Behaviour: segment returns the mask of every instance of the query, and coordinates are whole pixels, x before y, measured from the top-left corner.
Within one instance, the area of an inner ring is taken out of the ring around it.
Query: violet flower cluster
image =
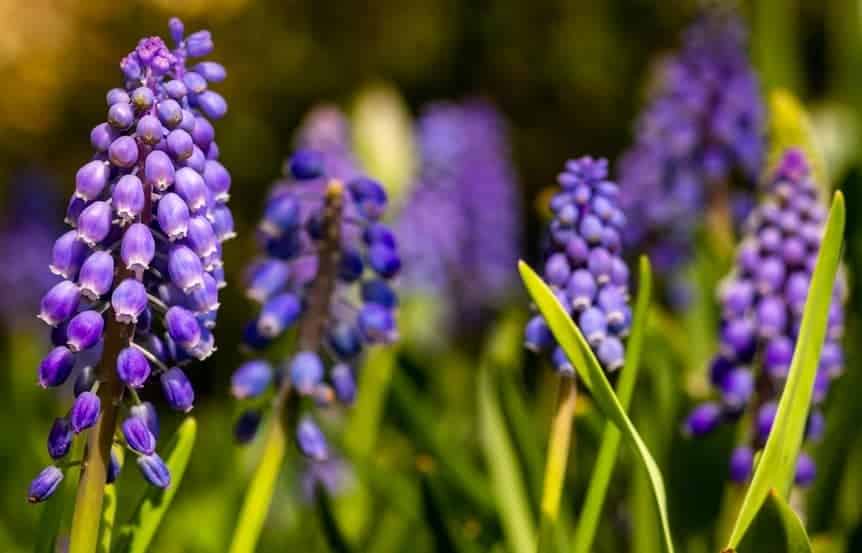
[[[69,453],[75,437],[97,423],[105,401],[116,399],[100,392],[119,380],[131,406],[121,428],[125,445],[134,452],[143,475],[154,486],[167,487],[171,476],[155,449],[159,430],[155,409],[150,402],[139,402],[137,391],[153,378],[158,378],[166,400],[172,409],[187,413],[193,406],[194,390],[182,367],[192,360],[206,359],[215,349],[214,328],[220,287],[224,286],[221,243],[234,235],[232,216],[227,206],[231,177],[220,161],[212,122],[226,114],[226,101],[209,86],[225,79],[225,67],[207,60],[190,67],[189,59],[210,55],[214,46],[208,30],[185,35],[182,22],[173,18],[168,25],[175,47],[170,50],[159,36],[142,39],[121,64],[126,86],[107,92],[107,122],[95,126],[90,136],[96,155],[78,170],[66,220],[72,228],[55,241],[50,270],[63,279],[43,296],[39,318],[52,328],[53,348],[39,366],[39,382],[44,388],[62,386],[80,365],[74,380],[75,401],[67,416],[56,419],[48,436],[48,452],[56,464],[45,469],[31,484],[29,500],[37,503],[53,493],[62,478],[62,459]],[[117,351],[116,358],[102,358],[102,348],[108,340]],[[118,465],[109,470],[109,481],[116,477]]]
[[[728,193],[727,185],[733,173],[738,173],[750,183],[756,179],[763,160],[764,109],[756,75],[746,56],[746,34],[741,22],[731,14],[713,9],[702,15],[687,31],[681,51],[661,65],[649,105],[638,121],[634,146],[620,159],[619,172],[623,206],[631,219],[625,234],[626,244],[649,253],[657,271],[671,278],[691,258],[694,233],[701,223],[709,197]],[[734,204],[745,202],[743,196],[729,200]],[[680,284],[677,276],[671,287]]]
[[[515,284],[513,267],[518,259],[521,223],[517,181],[510,161],[506,129],[502,117],[491,105],[481,101],[471,101],[461,104],[442,103],[430,105],[418,123],[417,138],[422,160],[419,174],[396,225],[405,261],[404,287],[432,293],[435,298],[449,298],[458,321],[475,321],[482,310],[498,304]]]
[[[37,305],[44,291],[58,281],[57,277],[44,269],[50,258],[51,246],[61,225],[52,221],[62,209],[59,196],[51,178],[36,170],[29,170],[12,176],[9,181],[8,192],[3,198],[2,221],[0,225],[0,258],[15,261],[6,264],[0,274],[0,288],[12,292],[0,295],[0,319],[10,332],[24,328],[31,329],[36,321],[32,317],[32,307]]]
[[[338,403],[351,404],[356,394],[356,368],[366,346],[392,342],[397,336],[395,313],[399,301],[390,283],[400,272],[401,260],[393,232],[381,222],[387,203],[387,194],[378,182],[360,174],[346,144],[346,127],[334,111],[317,111],[300,137],[302,146],[285,164],[285,177],[276,183],[267,200],[257,236],[264,254],[248,268],[246,282],[246,295],[261,306],[258,316],[245,327],[244,346],[260,356],[269,345],[295,330],[297,353],[275,365],[258,357],[243,364],[232,374],[232,394],[249,405],[236,423],[235,436],[242,443],[255,437],[267,399],[273,399],[274,416],[281,416],[280,407],[287,403],[290,409],[302,410],[295,429],[297,443],[303,456],[320,463],[330,458],[330,446],[305,404],[310,403],[323,407]]]
[[[736,268],[720,286],[722,317],[719,352],[712,363],[711,380],[721,399],[701,404],[691,413],[685,425],[686,431],[695,436],[706,435],[724,422],[735,422],[747,411],[753,416],[749,439],[733,452],[730,464],[730,478],[743,483],[751,474],[754,452],[764,446],[775,418],[778,400],[787,377],[801,322],[802,314],[827,215],[826,209],[818,199],[818,192],[803,154],[797,150],[787,150],[766,190],[766,196],[746,222],[746,235],[738,250]],[[822,435],[825,418],[819,408],[825,398],[831,381],[843,371],[843,353],[840,343],[843,331],[843,302],[847,291],[842,277],[836,282],[830,307],[826,342],[822,351],[813,394],[813,407],[807,423],[806,440],[814,442]],[[814,461],[803,452],[797,460],[796,483],[801,486],[810,483],[815,475]]]
[[[551,200],[550,206],[554,216],[550,224],[549,241],[543,276],[590,344],[603,367],[608,371],[618,370],[624,363],[625,352],[622,340],[630,330],[632,314],[629,304],[629,270],[621,255],[621,235],[626,225],[626,217],[619,205],[619,187],[607,178],[607,159],[582,158],[568,161],[558,179],[561,189]],[[537,314],[525,326],[525,346],[535,352],[551,351],[553,362],[560,373],[573,376],[574,370],[563,351],[556,343],[543,317]]]

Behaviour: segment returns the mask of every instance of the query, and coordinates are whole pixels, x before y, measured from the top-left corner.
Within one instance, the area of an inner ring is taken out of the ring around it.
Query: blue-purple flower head
[[[39,318],[51,327],[54,348],[39,365],[39,381],[43,387],[60,386],[74,376],[76,399],[68,415],[54,423],[49,440],[48,451],[55,460],[67,455],[71,438],[96,424],[103,406],[96,391],[106,379],[118,379],[131,391],[157,377],[169,406],[184,413],[193,406],[194,392],[183,367],[192,361],[204,359],[216,349],[212,329],[215,324],[219,289],[224,286],[221,243],[235,235],[228,203],[231,176],[220,162],[212,120],[222,118],[227,108],[224,98],[210,88],[226,77],[225,69],[216,62],[190,60],[211,54],[213,44],[208,30],[185,35],[181,21],[170,21],[173,49],[158,37],[143,38],[121,63],[124,86],[107,92],[107,121],[94,127],[89,138],[96,153],[76,174],[74,194],[68,206],[66,222],[72,227],[54,242],[49,270],[62,279],[42,297]],[[159,426],[151,404],[131,405],[129,416],[120,424],[126,445],[139,456],[138,464],[149,483],[163,488],[171,481],[166,467],[154,450]],[[109,327],[114,327],[123,342],[117,358],[101,359],[102,346]],[[42,500],[50,494],[37,493],[30,497]]]
[[[558,179],[561,189],[551,200],[552,218],[543,276],[589,342],[602,365],[608,371],[618,370],[623,364],[625,355],[623,340],[630,328],[632,314],[629,304],[629,270],[621,255],[621,235],[626,225],[626,217],[619,205],[619,188],[607,178],[607,160],[584,157],[569,161]],[[541,315],[536,315],[527,324],[525,332],[525,347],[536,352],[549,352],[558,372],[573,375],[574,370],[561,348],[557,345]]]
[[[681,50],[660,66],[648,106],[638,120],[635,144],[621,159],[619,169],[622,202],[631,220],[625,234],[626,243],[648,249],[658,271],[670,276],[690,259],[694,233],[700,224],[710,198],[727,193],[729,181],[737,173],[748,183],[754,182],[761,168],[763,156],[764,110],[756,75],[746,56],[746,34],[741,22],[731,14],[716,9],[703,14],[686,32]]]
[[[511,162],[506,127],[501,115],[490,105],[480,100],[460,104],[436,103],[427,109],[418,124],[417,138],[422,160],[419,174],[398,220],[397,229],[405,259],[405,286],[414,290],[430,292],[437,298],[449,298],[456,320],[473,321],[482,310],[497,305],[513,287],[515,275],[512,269],[520,252],[520,206],[517,183]]]
[[[247,327],[244,341],[248,350],[262,353],[269,345],[290,333],[296,333],[298,347],[295,353],[275,366],[264,359],[253,359],[238,367],[230,384],[235,397],[255,404],[238,420],[234,433],[240,442],[251,440],[260,422],[259,399],[274,396],[279,403],[290,393],[320,406],[351,403],[355,395],[357,364],[367,346],[392,342],[397,336],[395,316],[398,301],[391,284],[400,271],[401,259],[393,232],[381,221],[388,201],[382,184],[359,174],[337,132],[323,140],[314,124],[324,122],[327,132],[335,128],[328,114],[326,118],[313,118],[301,135],[301,143],[327,147],[323,150],[302,147],[285,163],[286,176],[276,183],[266,202],[258,235],[263,255],[247,269],[246,294],[261,306],[258,315]],[[312,460],[323,461],[330,455],[326,440],[311,416],[307,414],[297,426],[296,435],[300,451]]]
[[[765,196],[746,221],[744,238],[738,249],[735,269],[722,283],[719,292],[722,317],[718,352],[711,365],[711,379],[718,399],[697,406],[686,421],[686,431],[695,436],[706,435],[722,423],[737,421],[744,412],[752,413],[752,424],[745,442],[734,454],[731,464],[731,478],[736,481],[745,481],[750,475],[752,453],[763,446],[770,432],[777,408],[777,402],[787,377],[801,322],[802,314],[819,248],[827,212],[818,198],[818,192],[803,154],[797,150],[787,150],[767,187]],[[843,367],[843,352],[840,342],[843,332],[843,304],[847,287],[841,274],[835,285],[829,313],[828,330],[815,383],[812,410],[809,417],[806,438],[814,442],[823,431],[824,422],[820,407],[827,394],[831,380],[841,374]],[[797,473],[797,483],[804,486],[814,478],[814,464],[808,457],[800,457]]]
[[[0,274],[0,289],[15,292],[3,294],[0,298],[0,320],[10,328],[33,327],[32,306],[37,304],[45,290],[57,282],[57,277],[46,271],[44,266],[51,260],[51,247],[61,226],[55,215],[62,209],[61,200],[54,183],[48,175],[35,170],[27,170],[13,175],[3,197],[2,222],[0,226],[0,258],[14,261],[6,264]]]

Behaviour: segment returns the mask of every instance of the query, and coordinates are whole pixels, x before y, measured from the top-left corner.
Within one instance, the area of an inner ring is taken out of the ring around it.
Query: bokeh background
[[[521,2],[517,0],[332,1],[328,0],[156,0],[144,1],[4,0],[0,2],[0,316],[0,552],[31,551],[41,509],[25,504],[26,485],[45,460],[44,437],[52,419],[66,409],[70,398],[38,389],[34,370],[47,345],[46,332],[35,323],[39,297],[47,284],[50,251],[78,167],[91,156],[88,133],[105,116],[104,92],[120,83],[118,62],[144,35],[165,34],[168,16],[182,16],[188,29],[209,28],[217,41],[214,57],[226,66],[230,76],[218,89],[229,100],[230,114],[216,124],[223,162],[233,175],[233,208],[240,237],[225,248],[228,279],[218,330],[219,353],[192,372],[200,398],[194,412],[200,424],[200,437],[187,476],[152,550],[167,553],[224,552],[255,455],[232,444],[231,428],[237,409],[227,392],[229,376],[239,361],[239,331],[252,310],[236,284],[254,246],[253,229],[270,183],[278,176],[305,113],[324,101],[355,115],[359,100],[383,89],[388,96],[353,119],[355,134],[378,141],[364,148],[396,166],[393,187],[410,181],[404,142],[387,135],[387,125],[372,131],[393,106],[414,119],[428,102],[480,97],[492,102],[507,119],[525,224],[522,256],[537,259],[543,218],[540,201],[566,159],[588,153],[614,160],[631,144],[633,121],[642,106],[651,64],[679,43],[680,34],[697,10],[698,3],[631,0]],[[446,551],[428,525],[429,511],[467,551],[489,549],[502,541],[500,523],[447,473],[474,476],[481,498],[485,468],[475,434],[473,363],[484,333],[480,329],[415,349],[433,356],[403,354],[396,369],[404,380],[393,393],[382,390],[382,418],[370,457],[372,472],[396,475],[388,493],[366,484],[349,486],[339,510],[347,534],[374,536],[368,551]],[[855,273],[860,152],[857,135],[862,106],[862,9],[854,0],[768,0],[737,5],[751,29],[751,52],[765,89],[783,85],[809,105],[836,186],[847,190],[850,216],[848,254],[851,274]],[[674,422],[699,393],[697,374],[703,371],[712,343],[695,337],[688,360],[659,355],[635,405],[636,421],[655,446],[672,490],[671,513],[685,551],[704,550],[720,498],[729,434],[692,446],[643,408],[661,397],[666,419]],[[292,456],[263,536],[260,551],[327,551],[315,508],[300,494],[301,461]],[[597,551],[650,550],[649,524],[635,514],[647,498],[644,479],[625,469],[611,492]],[[520,456],[540,462],[552,389],[533,358],[511,370],[511,386],[504,389],[509,414],[521,407],[532,445],[519,443]],[[858,425],[841,423],[842,444],[835,455],[848,470],[834,473],[836,489],[862,489],[862,456]],[[602,422],[586,401],[578,417],[578,434],[584,441],[572,465],[589,467]],[[851,533],[859,520],[859,498],[837,494],[819,529],[827,531],[839,522]],[[142,487],[138,477],[120,480],[120,518],[126,517]],[[573,470],[567,509],[576,510],[589,470]],[[655,331],[684,350],[691,336],[677,326]],[[525,317],[526,296],[517,294],[507,318]],[[420,312],[411,329],[436,324]],[[848,342],[859,342],[853,309]],[[840,421],[859,421],[858,410],[845,412]]]

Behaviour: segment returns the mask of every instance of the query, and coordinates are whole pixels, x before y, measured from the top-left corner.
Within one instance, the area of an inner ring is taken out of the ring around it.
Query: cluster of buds
[[[623,206],[631,219],[624,238],[627,244],[648,250],[657,270],[670,278],[669,300],[676,304],[685,302],[685,286],[677,276],[681,267],[691,258],[694,233],[700,225],[710,196],[723,194],[733,173],[738,171],[749,183],[757,178],[763,156],[764,110],[756,75],[746,56],[746,34],[741,22],[732,14],[714,8],[703,14],[687,31],[681,51],[660,66],[649,105],[638,121],[634,146],[620,159],[619,172]],[[737,195],[731,200],[732,207],[748,205],[749,194]]]
[[[623,365],[625,354],[623,340],[630,328],[632,315],[629,303],[629,270],[621,255],[621,234],[626,224],[626,218],[619,206],[619,187],[607,179],[607,160],[584,157],[569,161],[558,179],[561,189],[551,200],[550,206],[554,216],[550,226],[549,244],[543,276],[567,311],[573,318],[607,372],[617,370]],[[543,317],[537,314],[527,324],[525,332],[525,346],[534,352],[551,351],[553,363],[561,374],[574,374],[574,370],[563,351],[555,342]]]
[[[795,149],[785,153],[766,191],[766,197],[746,221],[746,236],[739,248],[735,269],[720,286],[722,317],[719,352],[712,363],[711,380],[720,396],[720,401],[708,402],[696,407],[686,422],[686,432],[696,436],[706,435],[723,422],[734,422],[747,412],[751,412],[753,421],[749,439],[732,453],[730,474],[732,481],[745,482],[751,474],[754,452],[764,446],[772,427],[780,395],[787,377],[800,327],[802,315],[827,215],[803,154]],[[843,305],[846,294],[846,283],[839,277],[834,288],[829,313],[827,337],[822,350],[813,396],[814,406],[807,421],[806,439],[815,442],[824,430],[824,418],[819,406],[826,397],[831,380],[842,373],[843,353],[840,343],[843,331]],[[797,462],[796,483],[801,486],[810,483],[815,475],[814,461],[803,452]]]
[[[158,378],[169,406],[182,413],[191,410],[195,393],[182,367],[194,359],[203,360],[216,349],[213,335],[220,288],[224,286],[221,243],[234,235],[232,215],[227,205],[231,176],[221,163],[211,120],[223,117],[227,108],[224,98],[208,87],[225,79],[225,68],[208,60],[188,68],[187,59],[209,55],[214,47],[208,30],[185,36],[182,22],[173,18],[168,26],[176,48],[170,50],[160,37],[144,38],[120,64],[126,87],[109,90],[107,121],[94,127],[89,138],[97,154],[76,173],[74,194],[68,207],[66,221],[72,228],[54,243],[50,271],[62,278],[42,299],[39,318],[51,327],[54,348],[39,366],[39,382],[44,388],[62,386],[74,373],[75,401],[67,416],[55,420],[48,439],[48,453],[58,463],[69,453],[74,436],[96,425],[107,399],[112,403],[126,397],[132,405],[121,427],[125,445],[137,455],[140,469],[150,483],[163,488],[171,482],[168,470],[156,451],[158,424],[153,404],[139,401],[138,392],[153,376]],[[47,499],[63,476],[59,467],[51,465],[32,483],[29,499],[34,502]],[[110,479],[116,476],[119,466],[107,472]]]
[[[233,395],[249,404],[235,425],[235,438],[244,443],[254,438],[268,398],[273,398],[276,413],[287,400],[298,406],[304,398],[319,406],[352,403],[356,393],[356,365],[367,345],[388,343],[396,339],[395,312],[398,302],[390,282],[400,272],[401,262],[394,234],[382,221],[388,198],[380,183],[359,175],[355,164],[341,155],[347,150],[331,147],[339,144],[337,119],[331,112],[321,111],[312,119],[301,141],[303,145],[318,146],[323,149],[300,148],[285,165],[285,178],[276,183],[267,200],[258,235],[264,256],[252,263],[247,272],[246,295],[261,306],[258,316],[245,327],[244,346],[253,352],[262,352],[272,343],[295,329],[297,353],[275,365],[259,358],[245,362],[233,374],[231,388]],[[298,448],[310,461],[327,461],[331,451],[324,436],[311,414],[305,411],[295,428]]]
[[[396,226],[405,260],[404,287],[433,294],[435,298],[449,298],[452,319],[468,324],[475,323],[482,311],[499,304],[515,283],[513,267],[518,259],[521,221],[515,173],[511,163],[505,121],[493,106],[482,101],[474,100],[461,104],[439,103],[428,106],[417,124],[417,139],[422,161],[419,173]]]

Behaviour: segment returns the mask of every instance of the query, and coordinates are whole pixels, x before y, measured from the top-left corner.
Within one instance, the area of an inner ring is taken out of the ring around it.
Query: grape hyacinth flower
[[[165,487],[171,483],[168,468],[156,452],[158,424],[153,404],[140,402],[136,391],[157,376],[170,407],[185,412],[192,407],[194,392],[183,368],[193,361],[207,358],[215,349],[213,334],[219,289],[224,285],[220,244],[234,234],[227,200],[231,176],[220,162],[212,120],[223,117],[227,108],[223,97],[209,87],[225,78],[225,68],[209,60],[192,65],[190,59],[208,55],[214,48],[208,30],[185,35],[181,21],[173,18],[169,24],[174,46],[171,50],[160,37],[145,38],[119,63],[125,86],[107,92],[107,121],[94,127],[89,138],[96,155],[78,170],[65,221],[72,227],[55,241],[50,271],[62,279],[43,296],[39,318],[51,327],[54,347],[38,368],[41,386],[58,386],[73,378],[76,399],[67,416],[55,420],[48,439],[48,451],[56,463],[42,472],[32,484],[29,499],[34,502],[48,499],[71,461],[63,460],[76,436],[90,429],[77,502],[101,504],[103,483],[115,479],[120,468],[110,451],[118,425],[125,445],[138,456],[138,464],[145,479],[154,486]],[[75,518],[71,541],[90,539],[94,531]],[[76,364],[84,367],[72,378]]]
[[[44,291],[56,283],[60,277],[44,269],[47,264],[58,263],[55,272],[64,272],[78,269],[85,247],[65,249],[63,258],[52,260],[52,245],[61,226],[55,217],[62,211],[61,201],[51,178],[36,170],[27,170],[11,176],[4,201],[0,226],[0,258],[10,260],[0,272],[0,288],[11,292],[0,295],[0,320],[8,330],[33,329],[37,323],[32,317],[32,306],[37,305]],[[74,236],[66,237],[66,241],[74,240]]]
[[[351,174],[354,166],[333,159],[333,152],[302,148],[285,163],[286,177],[276,183],[267,200],[258,233],[263,256],[252,263],[247,272],[246,288],[248,297],[262,305],[257,318],[248,324],[244,338],[245,348],[257,357],[238,367],[231,380],[232,394],[249,405],[236,423],[235,436],[242,444],[251,441],[261,423],[261,405],[270,404],[269,429],[263,453],[269,460],[284,453],[281,445],[291,433],[300,453],[313,463],[327,462],[332,450],[314,416],[314,406],[323,409],[338,404],[350,404],[355,394],[356,372],[363,351],[370,346],[389,343],[397,338],[395,311],[397,303],[390,281],[398,275],[401,263],[394,234],[381,220],[387,204],[387,196],[381,184],[363,175],[341,180],[345,166]],[[263,349],[291,333],[296,338],[296,353],[275,363],[262,359]],[[256,535],[257,529],[245,514],[260,507],[258,498],[256,508],[246,503],[234,536]],[[308,143],[308,128],[301,143]]]
[[[718,352],[711,365],[711,380],[719,398],[695,407],[685,423],[685,431],[694,436],[706,435],[723,423],[734,423],[746,412],[751,414],[751,426],[744,444],[734,451],[730,465],[730,476],[733,481],[744,482],[751,476],[753,454],[766,444],[777,410],[777,403],[787,377],[797,338],[809,285],[820,244],[827,211],[818,198],[818,191],[803,153],[798,150],[787,150],[766,189],[766,196],[746,221],[744,238],[738,249],[735,269],[720,286],[719,292],[722,318]],[[806,429],[806,441],[815,442],[823,432],[824,421],[820,406],[826,397],[831,381],[842,373],[843,352],[840,342],[843,332],[843,305],[846,293],[846,285],[840,273],[834,288],[829,314],[827,334],[814,387],[813,402]],[[796,484],[805,485],[814,479],[815,468],[812,460],[803,452],[797,462]]]
[[[448,304],[445,309],[450,320],[465,325],[475,323],[483,311],[498,305],[515,286],[515,273],[512,269],[519,256],[521,222],[517,180],[511,163],[505,121],[493,106],[482,101],[474,100],[460,104],[448,103],[433,104],[426,109],[417,126],[417,140],[421,156],[421,167],[396,224],[396,229],[405,261],[404,288],[426,293],[438,300],[445,298]]]
[[[627,246],[648,251],[657,271],[668,278],[666,293],[671,304],[685,303],[686,284],[679,275],[680,269],[691,259],[694,234],[703,219],[705,210],[711,198],[720,198],[728,192],[728,185],[736,173],[748,183],[753,182],[761,169],[763,157],[764,109],[756,75],[746,56],[746,34],[742,22],[732,14],[715,9],[703,14],[687,31],[680,51],[660,65],[648,108],[638,119],[635,144],[619,161],[619,177],[622,204],[630,219],[624,237]],[[730,204],[743,205],[746,194],[731,196]]]
[[[623,365],[625,352],[622,340],[630,329],[632,315],[629,303],[629,270],[621,255],[621,236],[626,225],[626,217],[620,207],[618,186],[607,178],[607,160],[584,157],[569,161],[558,179],[561,189],[551,200],[550,206],[554,216],[550,224],[549,241],[543,273],[544,279],[554,291],[588,341],[601,364],[609,372],[617,370]],[[535,352],[548,352],[559,373],[573,377],[574,369],[554,339],[543,317],[537,315],[528,321],[525,331],[525,346]]]

